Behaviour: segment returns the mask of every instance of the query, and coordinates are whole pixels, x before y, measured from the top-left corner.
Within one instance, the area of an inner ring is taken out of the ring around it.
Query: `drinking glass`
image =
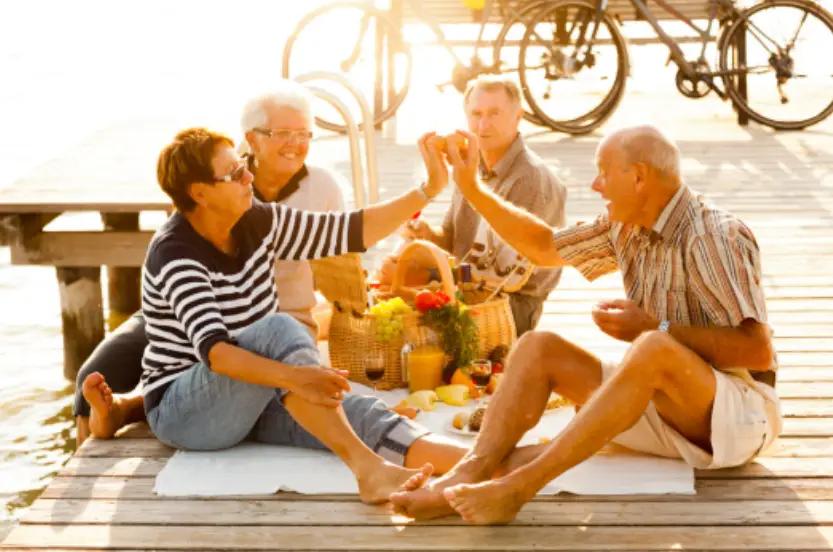
[[[377,388],[377,382],[382,379],[385,373],[385,360],[383,354],[380,352],[369,352],[364,360],[364,367],[366,378],[372,383],[374,395],[376,394]]]
[[[491,361],[487,359],[477,359],[472,361],[468,368],[468,374],[479,391],[478,405],[483,405],[485,390],[489,383],[492,371]]]

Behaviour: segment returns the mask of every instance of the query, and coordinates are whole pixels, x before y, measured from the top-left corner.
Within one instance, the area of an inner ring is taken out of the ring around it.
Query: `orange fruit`
[[[458,368],[454,372],[450,381],[450,384],[460,384],[468,386],[469,390],[469,398],[476,398],[480,395],[479,391],[469,376],[462,371],[462,370]]]

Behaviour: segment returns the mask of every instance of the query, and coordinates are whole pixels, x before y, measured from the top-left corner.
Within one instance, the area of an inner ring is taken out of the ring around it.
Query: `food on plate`
[[[476,409],[470,416],[468,426],[471,431],[479,431],[481,427],[483,419],[485,415],[485,407],[480,407]]]
[[[462,430],[468,425],[469,419],[469,412],[459,412],[452,418],[452,425],[455,429]]]
[[[432,411],[435,407],[435,402],[440,400],[434,390],[420,390],[412,393],[408,396],[406,400],[409,405],[413,407],[427,411]]]
[[[469,390],[468,386],[459,384],[452,384],[439,387],[436,388],[435,391],[440,400],[445,403],[454,406],[463,406],[469,401]]]

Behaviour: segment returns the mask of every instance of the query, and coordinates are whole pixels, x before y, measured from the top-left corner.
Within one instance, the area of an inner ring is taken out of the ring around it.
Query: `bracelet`
[[[419,185],[418,190],[421,194],[425,200],[426,202],[430,202],[433,198],[434,196],[429,195],[425,188],[427,186],[427,182],[424,181]]]

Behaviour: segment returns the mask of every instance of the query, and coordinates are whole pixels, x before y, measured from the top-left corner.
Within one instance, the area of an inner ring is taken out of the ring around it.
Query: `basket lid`
[[[358,312],[363,312],[367,306],[367,294],[366,273],[361,263],[361,256],[355,252],[342,255],[309,261],[312,269],[316,289],[320,291],[329,302],[335,303]]]

